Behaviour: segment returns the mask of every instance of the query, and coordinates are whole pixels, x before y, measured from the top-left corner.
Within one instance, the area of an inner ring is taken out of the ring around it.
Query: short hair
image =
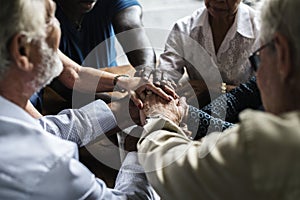
[[[264,0],[263,5],[261,9],[261,33],[260,37],[261,41],[265,43],[271,40],[275,32],[279,32],[288,38],[289,44],[291,48],[293,62],[297,65],[300,64],[300,21],[298,20],[300,16],[300,0]]]
[[[45,0],[0,0],[0,42],[0,79],[2,79],[4,75],[7,71],[9,67],[11,61],[9,55],[8,44],[9,46],[10,41],[16,34],[21,33],[25,35],[28,42],[39,37],[42,37],[46,35],[45,17],[46,15]]]

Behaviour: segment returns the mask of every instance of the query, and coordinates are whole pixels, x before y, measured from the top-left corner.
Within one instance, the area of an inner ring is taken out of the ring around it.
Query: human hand
[[[138,67],[138,68],[134,76],[143,78],[144,80],[151,81],[157,86],[162,88],[166,93],[173,96],[174,98],[178,98],[178,96],[176,97],[175,94],[176,96],[175,90],[176,86],[175,82],[171,79],[169,78],[168,73],[167,73],[163,71],[159,68],[158,67],[150,66],[144,65],[146,66]]]
[[[141,122],[144,126],[147,117],[150,117],[159,115],[164,117],[167,118],[172,121],[176,124],[179,125],[183,118],[186,116],[188,108],[185,97],[183,97],[176,99],[172,99],[172,100],[168,102],[158,96],[154,94],[150,91],[146,91],[146,92],[142,98],[144,103],[144,107],[140,112]]]
[[[120,99],[115,100],[108,104],[116,119],[118,126],[121,130],[129,127],[133,125],[141,125],[139,113],[139,110],[135,105],[128,95]]]
[[[227,83],[226,88],[226,92],[229,92],[237,87],[236,85],[228,85]]]
[[[128,91],[130,95],[132,100],[137,107],[141,109],[143,108],[143,103],[141,99],[141,94],[146,90],[151,91],[155,94],[159,96],[167,101],[169,101],[173,98],[178,98],[177,94],[172,90],[167,88],[162,88],[157,86],[149,80],[146,80],[142,78],[138,77],[120,77],[118,80],[117,85],[118,83],[119,87],[123,88]]]

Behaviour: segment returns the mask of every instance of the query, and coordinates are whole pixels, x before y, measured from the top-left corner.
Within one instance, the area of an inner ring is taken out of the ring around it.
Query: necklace
[[[77,19],[75,22],[75,27],[77,31],[80,31],[82,27],[82,24],[84,16],[81,16],[78,21]]]

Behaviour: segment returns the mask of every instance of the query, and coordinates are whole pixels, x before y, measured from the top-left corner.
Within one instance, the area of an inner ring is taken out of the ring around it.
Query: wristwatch
[[[116,75],[113,80],[114,90],[117,91],[118,91],[123,93],[127,91],[125,89],[120,87],[117,83],[119,78],[121,77],[125,77],[129,78],[129,75],[123,74],[119,74],[121,75]]]

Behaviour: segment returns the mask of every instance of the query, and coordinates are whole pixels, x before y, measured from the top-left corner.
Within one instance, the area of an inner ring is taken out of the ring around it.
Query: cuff
[[[180,127],[170,120],[162,116],[155,116],[157,117],[152,117],[147,119],[147,122],[145,126],[144,125],[144,130],[141,137],[140,141],[152,133],[159,130],[168,130],[172,132],[176,132],[185,135],[183,131]]]

